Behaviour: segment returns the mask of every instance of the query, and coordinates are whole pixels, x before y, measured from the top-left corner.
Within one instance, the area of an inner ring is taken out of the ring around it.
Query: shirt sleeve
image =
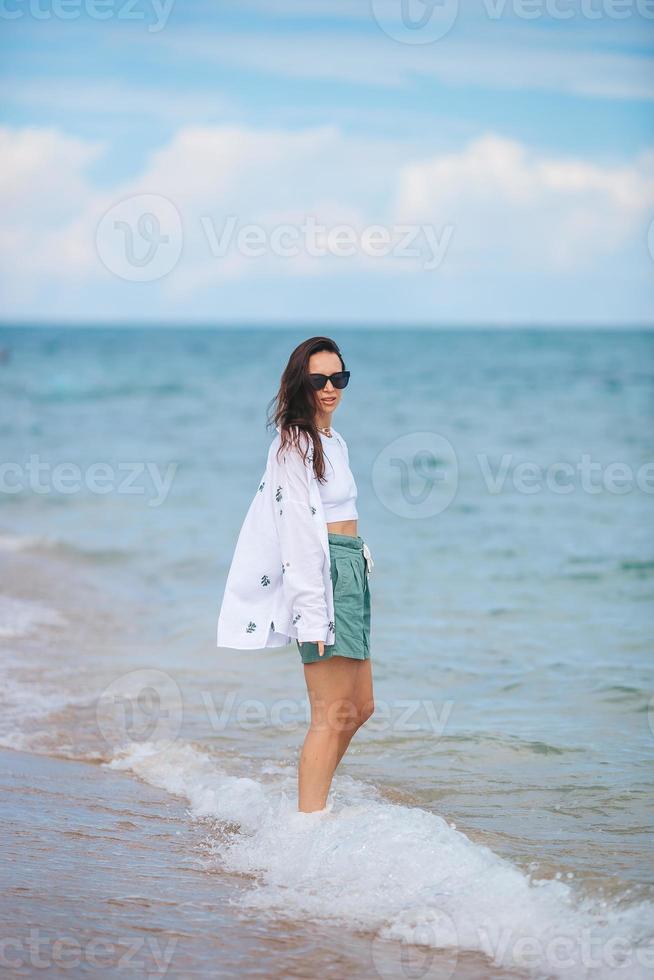
[[[328,620],[323,571],[325,556],[315,515],[310,502],[310,482],[312,478],[313,448],[305,434],[303,446],[310,449],[305,463],[298,446],[287,446],[277,459],[274,450],[272,456],[274,518],[280,543],[283,569],[283,586],[300,642],[326,640],[328,633]]]

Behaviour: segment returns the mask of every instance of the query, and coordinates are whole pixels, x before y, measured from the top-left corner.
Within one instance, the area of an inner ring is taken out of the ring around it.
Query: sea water
[[[289,353],[310,329],[2,329],[0,423],[3,468],[0,507],[1,743],[44,758],[84,761],[106,780],[119,770],[187,805],[169,822],[205,828],[197,873],[217,875],[235,905],[230,928],[243,930],[241,974],[300,975],[314,952],[326,973],[401,976],[407,949],[430,976],[651,976],[654,969],[651,839],[653,709],[651,660],[654,553],[652,538],[654,334],[630,330],[332,330],[352,377],[332,422],[346,439],[358,488],[359,532],[373,552],[371,649],[376,709],[338,768],[326,809],[314,814],[297,813],[297,759],[309,718],[303,672],[295,645],[259,651],[216,649],[214,627],[240,523],[260,481],[273,432],[265,417]],[[189,913],[186,887],[177,915]]]

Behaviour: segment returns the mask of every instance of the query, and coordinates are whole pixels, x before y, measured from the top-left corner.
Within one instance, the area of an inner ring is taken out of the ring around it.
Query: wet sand
[[[189,821],[185,802],[129,776],[95,764],[3,750],[0,754],[0,792],[5,803],[0,814],[0,839],[2,843],[1,967],[3,976],[107,977],[112,976],[225,977],[394,976],[403,944],[379,942],[365,936],[344,936],[342,931],[290,919],[274,922],[264,913],[253,916],[231,905],[229,900],[252,881],[219,868],[214,855],[215,835],[221,832],[215,822]],[[456,976],[474,976],[473,962]],[[440,958],[447,968],[447,953]]]

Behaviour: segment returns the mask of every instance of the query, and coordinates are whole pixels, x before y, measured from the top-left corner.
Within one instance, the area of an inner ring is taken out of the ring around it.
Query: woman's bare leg
[[[311,707],[311,723],[302,748],[298,770],[299,810],[307,812],[323,809],[326,803],[334,772],[346,750],[354,733],[373,713],[371,660],[360,661],[340,656],[334,656],[326,660],[303,665]]]
[[[359,667],[356,672],[356,685],[353,699],[357,709],[359,723],[356,729],[352,731],[344,731],[340,733],[339,746],[339,752],[335,768],[337,768],[340,761],[347,749],[356,730],[372,716],[374,708],[371,659],[363,661],[358,661]]]

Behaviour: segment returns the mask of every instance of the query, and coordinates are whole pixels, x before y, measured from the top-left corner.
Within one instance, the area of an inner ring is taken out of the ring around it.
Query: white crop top
[[[332,430],[332,437],[320,433],[325,460],[325,472],[326,484],[317,481],[327,523],[336,521],[357,520],[358,514],[356,505],[357,487],[349,465],[349,456],[345,440]]]

